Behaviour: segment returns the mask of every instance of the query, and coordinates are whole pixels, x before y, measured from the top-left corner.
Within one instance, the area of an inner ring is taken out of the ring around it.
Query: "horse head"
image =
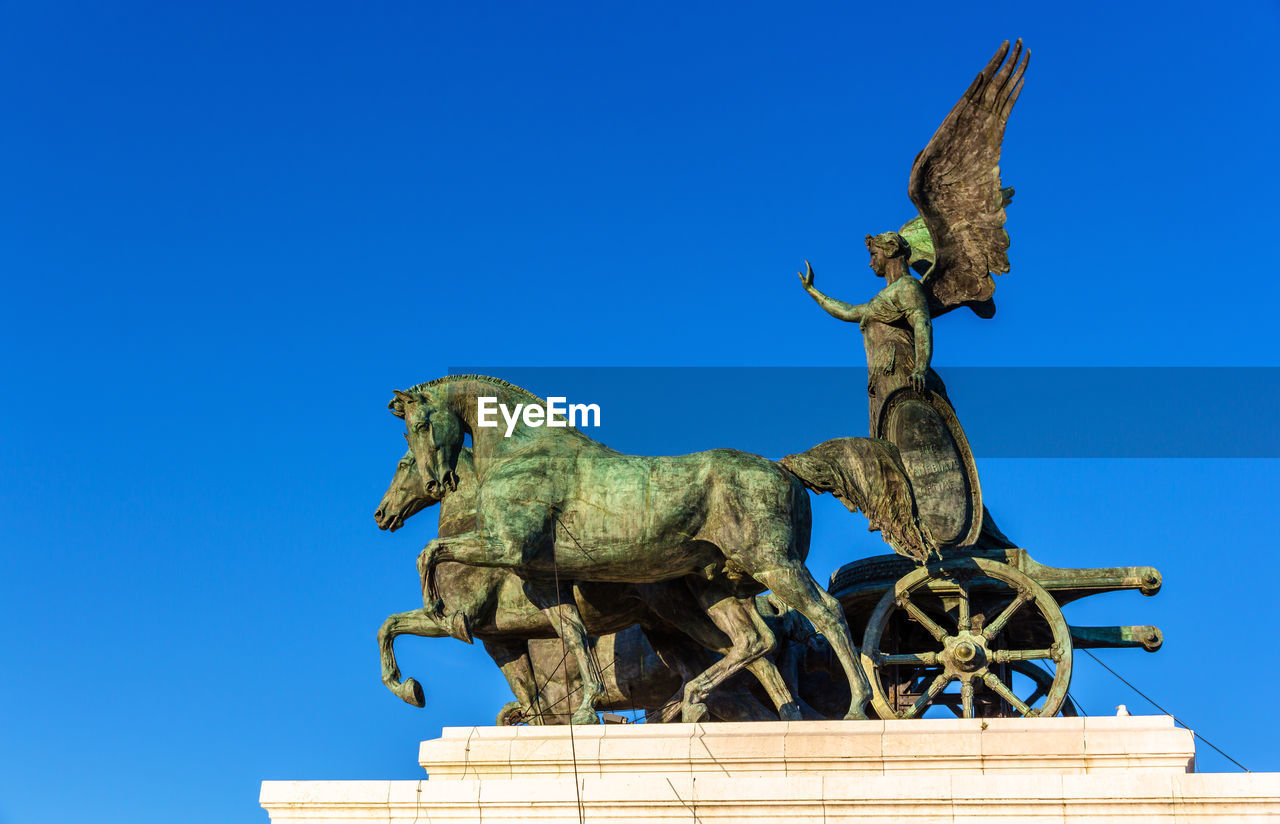
[[[447,493],[456,491],[458,484],[457,463],[466,435],[461,418],[449,407],[446,399],[429,390],[420,389],[410,392],[396,390],[393,399],[387,406],[395,415],[405,421],[409,445],[422,477],[426,480],[425,491],[439,500]]]
[[[392,479],[374,514],[379,529],[393,532],[403,526],[405,521],[423,509],[441,501],[441,495],[427,494],[412,451],[408,451],[400,460]]]

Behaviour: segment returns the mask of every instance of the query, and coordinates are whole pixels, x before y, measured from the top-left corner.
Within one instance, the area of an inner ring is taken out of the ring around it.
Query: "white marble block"
[[[275,824],[335,822],[602,822],[861,822],[1190,822],[1271,820],[1280,815],[1280,774],[1194,774],[1194,737],[1165,717],[800,722],[532,727],[446,727],[441,737],[421,743],[418,760],[428,775],[417,781],[263,781],[261,802]]]

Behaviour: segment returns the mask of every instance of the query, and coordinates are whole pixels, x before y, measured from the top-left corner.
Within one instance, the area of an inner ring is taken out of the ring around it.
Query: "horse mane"
[[[475,380],[489,382],[513,391],[530,400],[545,403],[544,399],[524,388],[500,378],[478,374],[459,374],[455,375],[449,375],[412,386],[406,392],[413,393],[427,390],[433,387],[458,381],[469,380]]]
[[[488,382],[512,391],[526,399],[534,402],[545,407],[545,399],[522,387],[500,378],[479,374],[458,374],[446,376],[412,386],[406,392],[410,394],[418,394],[431,388],[452,383],[458,381],[479,381]],[[563,431],[573,433],[582,438],[604,448],[609,449],[576,427],[566,426]]]

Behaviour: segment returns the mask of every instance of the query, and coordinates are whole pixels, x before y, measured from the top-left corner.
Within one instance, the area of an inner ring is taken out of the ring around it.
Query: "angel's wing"
[[[1021,89],[1030,54],[1018,39],[1011,52],[1007,40],[953,108],[914,163],[907,192],[920,213],[924,230],[932,242],[934,262],[922,281],[935,316],[965,304],[986,318],[994,312],[993,296],[996,285],[989,274],[1009,272],[1007,252],[1009,240],[1004,228],[1006,203],[999,176],[1000,148],[1007,120]]]

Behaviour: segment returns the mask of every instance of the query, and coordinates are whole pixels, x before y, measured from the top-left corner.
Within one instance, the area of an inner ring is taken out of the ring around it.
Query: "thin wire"
[[[590,560],[594,561],[595,559],[581,544],[576,537],[559,516],[557,511],[553,506],[552,511],[553,516],[557,522],[571,538],[579,550]],[[589,645],[585,652],[593,665],[597,674],[602,675],[604,671],[600,666],[596,647]],[[553,564],[557,563],[553,543]]]
[[[567,690],[565,695],[550,704],[543,710],[535,714],[535,717],[540,717],[547,714],[553,709],[566,701],[574,695],[578,694],[582,689],[581,685],[570,690]],[[616,657],[602,671],[606,671],[613,667],[617,660]],[[565,678],[568,678],[566,669]],[[548,678],[548,683],[552,679]]]
[[[594,561],[595,559],[578,541],[573,534],[563,522],[560,518],[558,513],[553,507],[552,512],[554,518],[570,537],[574,542],[578,549],[590,560]],[[554,551],[554,544],[553,547],[553,563],[555,562]]]
[[[1057,678],[1057,668],[1055,663],[1051,669],[1049,664],[1039,661],[1028,661],[1031,665],[1036,667],[1053,678]],[[1089,715],[1084,709],[1078,700],[1072,695],[1068,688],[1065,692],[1066,697],[1079,714],[1087,718]]]
[[[1178,724],[1192,732],[1195,737],[1199,739],[1247,773],[1252,772],[1238,761],[1230,756],[1203,736],[1194,730],[1182,720],[1168,711],[1147,695],[1102,661],[1088,649],[1082,649],[1095,661],[1129,687],[1136,693],[1166,715],[1170,716]]]
[[[542,698],[542,694],[546,687],[553,679],[558,671],[564,664],[567,658],[567,650],[562,642],[562,657],[558,663],[547,673],[546,677],[540,687],[537,683],[536,672],[534,674],[535,689],[534,700],[539,703],[539,710],[532,716],[540,718],[548,713],[559,701],[545,708],[541,708]],[[530,661],[531,670],[533,665],[533,660],[531,656]]]
[[[571,746],[571,757],[573,768],[575,796],[580,824],[585,824],[585,812],[582,801],[579,783],[573,720],[571,715],[569,722],[569,734]],[[567,659],[567,648],[564,636],[564,627],[563,604],[557,611],[560,638],[564,652],[561,660]],[[552,556],[557,600],[560,596],[560,583],[557,557],[555,544],[553,540],[552,545]],[[551,509],[552,514],[559,522],[559,518],[554,508]]]
[[[544,689],[553,679],[557,671],[564,666],[567,659],[567,649],[563,642],[563,637],[561,634],[562,648],[562,659],[550,670],[541,686],[537,685],[535,674],[535,696],[540,697]],[[553,507],[551,511],[554,518],[585,554],[590,558],[590,554],[579,544],[576,538],[564,524]],[[571,692],[567,691],[565,696],[544,709],[539,709],[532,717],[541,718],[556,706],[568,698]],[[557,597],[559,595],[558,566],[553,547],[553,564],[556,568]],[[590,652],[597,669],[600,669],[598,661],[594,656],[594,648]],[[565,677],[567,681],[567,667],[565,667]]]

